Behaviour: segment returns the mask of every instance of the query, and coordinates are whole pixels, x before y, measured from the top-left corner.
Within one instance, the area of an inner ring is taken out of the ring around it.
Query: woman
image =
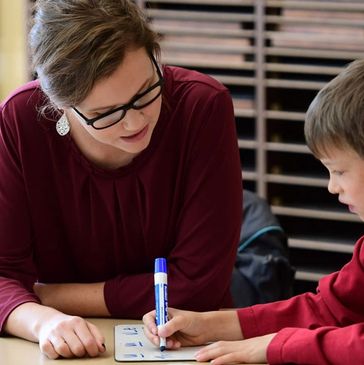
[[[170,305],[197,310],[215,309],[231,305],[229,289],[241,221],[241,175],[231,99],[226,88],[210,78],[195,72],[173,67],[161,67],[158,62],[159,47],[156,37],[132,0],[39,0],[30,39],[33,63],[38,79],[17,90],[0,106],[0,322],[2,332],[39,342],[41,350],[49,357],[95,356],[104,351],[102,335],[96,327],[84,320],[82,316],[105,316],[138,318],[153,307],[153,264],[155,256],[167,257],[169,265]]]

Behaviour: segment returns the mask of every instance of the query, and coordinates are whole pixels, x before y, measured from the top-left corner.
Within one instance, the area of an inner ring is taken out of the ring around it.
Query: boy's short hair
[[[354,61],[320,91],[312,102],[306,114],[305,123],[305,135],[307,144],[314,155],[318,158],[328,156],[331,148],[350,148],[355,151],[358,155],[364,158],[364,59]]]

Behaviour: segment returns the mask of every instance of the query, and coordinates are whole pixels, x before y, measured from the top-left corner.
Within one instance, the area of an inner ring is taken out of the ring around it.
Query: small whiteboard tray
[[[191,360],[195,361],[194,354],[204,346],[188,347],[183,347],[176,350],[166,350],[161,352],[159,348],[153,345],[146,337],[143,330],[144,325],[132,324],[126,324],[124,325],[118,325],[114,327],[115,349],[115,360],[122,362],[153,361],[191,361]]]

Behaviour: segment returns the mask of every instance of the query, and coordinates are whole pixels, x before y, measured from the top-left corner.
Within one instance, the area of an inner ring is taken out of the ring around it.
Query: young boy
[[[211,360],[214,365],[233,363],[308,364],[364,364],[364,296],[362,291],[364,286],[364,236],[357,241],[351,261],[338,272],[329,275],[320,280],[316,294],[310,293],[299,295],[284,301],[254,306],[234,311],[222,311],[200,313],[169,309],[170,321],[157,333],[154,311],[149,313],[143,317],[148,338],[154,343],[158,343],[158,335],[168,338],[167,347],[171,348],[214,342],[197,353],[196,360],[201,361]],[[364,219],[364,59],[354,62],[320,91],[310,106],[306,116],[305,135],[309,148],[328,170],[330,177],[328,187],[330,193],[337,194],[340,202],[347,205],[350,211]]]

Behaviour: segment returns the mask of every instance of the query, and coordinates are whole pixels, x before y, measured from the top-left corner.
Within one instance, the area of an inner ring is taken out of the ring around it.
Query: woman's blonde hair
[[[306,141],[308,146],[315,156],[319,158],[328,156],[332,148],[344,149],[349,148],[353,150],[360,156],[364,158],[364,60],[358,60],[353,62],[323,88],[317,95],[311,104],[306,114],[305,127],[305,133]]]
[[[77,105],[86,97],[93,87],[96,81],[111,75],[121,63],[125,54],[128,49],[144,47],[148,53],[159,54],[160,50],[157,34],[151,30],[143,13],[132,1],[126,0],[37,0],[33,25],[29,37],[29,41],[33,67],[38,76],[42,88],[50,100],[54,107],[65,108]]]

